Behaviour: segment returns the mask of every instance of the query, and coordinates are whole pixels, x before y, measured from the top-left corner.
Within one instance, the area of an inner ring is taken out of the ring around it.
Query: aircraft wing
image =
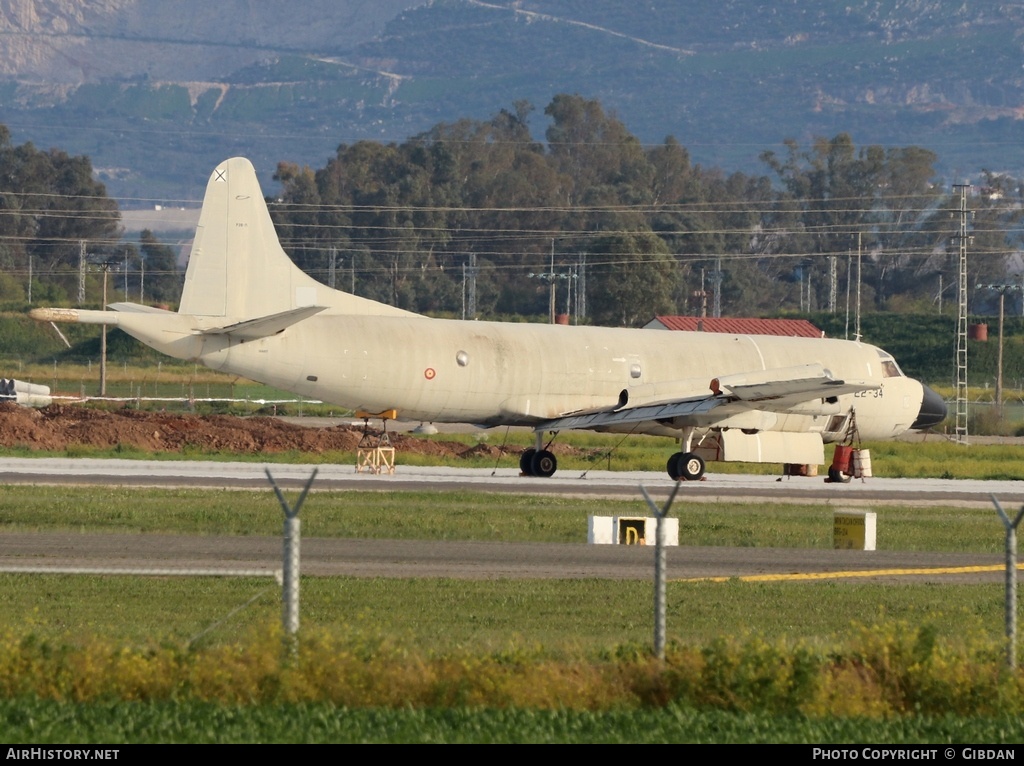
[[[564,416],[546,421],[535,430],[599,430],[618,425],[648,422],[670,423],[683,416],[694,416],[707,413],[727,402],[725,400],[709,396],[705,397],[651,405],[644,405],[623,409]]]
[[[691,425],[713,426],[717,422],[743,411],[756,410],[786,412],[807,402],[820,399],[828,400],[843,394],[881,388],[877,382],[837,380],[820,363],[797,367],[728,375],[713,379],[706,394],[691,394],[622,408],[568,414],[545,422],[538,430],[600,430],[623,425],[650,423],[679,428]]]

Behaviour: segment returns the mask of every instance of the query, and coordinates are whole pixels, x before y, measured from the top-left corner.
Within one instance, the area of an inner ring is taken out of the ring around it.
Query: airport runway
[[[655,498],[667,497],[674,483],[663,473],[591,471],[583,479],[578,472],[563,472],[550,479],[520,477],[515,470],[398,467],[393,475],[358,474],[353,466],[261,464],[227,462],[1,458],[0,479],[5,483],[141,486],[188,486],[269,490],[267,468],[283,489],[303,486],[316,468],[315,490],[405,491],[439,489],[639,497],[641,485]],[[341,539],[307,538],[302,543],[303,574],[367,577],[544,578],[651,579],[654,546]],[[214,575],[236,573],[271,575],[280,568],[280,538],[143,534],[43,533],[5,533],[0,539],[0,571],[69,571]],[[666,549],[669,579],[834,580],[904,582],[1003,582],[1005,558],[1000,554],[698,547],[683,546]],[[991,506],[993,494],[1011,514],[1024,502],[1024,482],[884,479],[875,478],[832,486],[819,478],[710,474],[705,481],[682,485],[676,503],[744,499],[762,502],[813,502],[845,507],[867,507],[880,504]]]
[[[551,478],[523,477],[514,469],[475,469],[397,465],[394,475],[357,473],[353,464],[303,465],[196,461],[0,458],[0,481],[7,483],[52,484],[99,484],[129,486],[177,486],[267,489],[267,469],[282,488],[301,488],[316,469],[315,490],[405,491],[443,489],[490,492],[638,498],[641,485],[655,498],[666,498],[675,484],[664,472],[560,471]],[[822,503],[835,506],[916,505],[954,504],[965,507],[991,507],[993,494],[1006,509],[1024,504],[1024,481],[1002,481],[870,478],[842,484],[828,484],[823,477],[784,477],[710,473],[700,482],[683,482],[676,502],[736,501],[802,503]]]

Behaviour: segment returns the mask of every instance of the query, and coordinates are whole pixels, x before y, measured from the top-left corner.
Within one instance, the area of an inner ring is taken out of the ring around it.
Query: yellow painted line
[[[672,582],[726,582],[732,580],[752,582],[818,580],[849,578],[862,578],[884,576],[907,576],[937,574],[967,574],[1006,571],[1005,565],[987,565],[981,566],[946,567],[909,569],[885,569],[806,573],[769,574],[761,575],[710,577],[672,579]],[[1024,564],[1017,564],[1017,571],[1024,571]]]

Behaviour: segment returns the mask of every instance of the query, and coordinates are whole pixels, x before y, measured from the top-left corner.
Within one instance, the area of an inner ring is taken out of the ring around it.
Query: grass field
[[[314,663],[347,679],[314,694],[271,671],[247,691],[227,691],[259,666],[277,665],[267,641],[281,617],[280,589],[267,579],[0,575],[0,721],[0,735],[8,742],[124,743],[145,742],[767,742],[1003,743],[1024,741],[1020,712],[1021,677],[1000,672],[1004,590],[999,585],[887,585],[858,582],[670,582],[666,601],[671,677],[698,674],[672,692],[676,700],[651,705],[648,677],[668,678],[650,668],[652,583],[591,580],[547,581],[304,577],[302,584],[302,656],[324,657]],[[305,536],[380,537],[385,516],[390,537],[583,543],[586,515],[632,512],[637,502],[457,493],[313,492],[303,509]],[[39,487],[0,486],[0,531],[104,531],[163,534],[279,534],[281,510],[271,492]],[[829,507],[701,504],[679,509],[682,537],[692,544],[826,548],[832,543]],[[994,511],[942,507],[878,507],[881,546],[894,550],[999,551],[1003,538]],[[166,656],[192,674],[169,698],[149,685]],[[202,678],[201,663],[220,656],[214,692]],[[124,681],[126,672],[136,692],[88,691]],[[609,688],[612,667],[634,668]],[[918,694],[916,712],[891,713]],[[818,670],[799,675],[800,656]]]
[[[1016,715],[996,717],[942,715],[917,717],[900,721],[792,716],[693,709],[673,705],[662,709],[607,711],[510,709],[404,709],[346,708],[328,704],[237,706],[195,702],[95,703],[86,705],[45,700],[0,700],[0,732],[8,743],[117,744],[234,743],[492,744],[799,744],[827,746],[862,743],[891,746],[935,744],[983,744],[987,746],[1024,742],[1024,719]]]

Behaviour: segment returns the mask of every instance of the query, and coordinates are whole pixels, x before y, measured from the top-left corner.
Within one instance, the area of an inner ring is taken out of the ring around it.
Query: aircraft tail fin
[[[239,322],[254,318],[289,313],[301,308],[317,306],[327,314],[409,315],[407,311],[331,289],[308,276],[293,263],[281,247],[254,169],[248,159],[238,157],[226,160],[214,170],[209,180],[186,273],[179,313],[201,316],[223,317]]]

